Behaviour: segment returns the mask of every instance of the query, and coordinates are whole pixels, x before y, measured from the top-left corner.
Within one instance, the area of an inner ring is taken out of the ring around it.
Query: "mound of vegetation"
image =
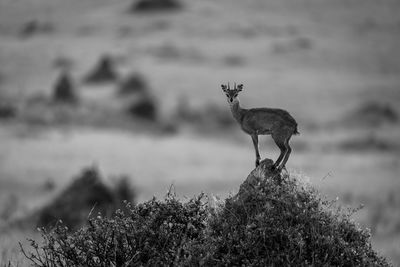
[[[53,90],[53,100],[56,102],[73,104],[78,102],[78,97],[75,91],[75,87],[72,79],[68,73],[66,72],[62,72],[55,84]]]
[[[155,121],[157,118],[157,106],[155,100],[149,96],[145,96],[130,104],[127,111],[131,115],[135,117],[150,121]]]
[[[112,82],[117,80],[118,78],[117,72],[115,71],[114,62],[110,55],[103,55],[99,60],[94,68],[87,74],[85,78],[85,82],[90,83],[99,83]]]
[[[136,206],[128,205],[125,212],[118,211],[113,218],[109,219],[103,217],[91,218],[89,226],[71,234],[61,225],[49,232],[43,232],[44,244],[40,246],[32,240],[33,253],[23,250],[24,254],[37,266],[389,266],[385,259],[378,256],[376,252],[371,248],[369,232],[361,229],[350,220],[350,215],[332,207],[333,203],[322,200],[314,190],[300,183],[293,177],[271,172],[272,160],[266,159],[259,167],[252,171],[236,195],[226,199],[225,203],[213,208],[206,203],[202,195],[183,203],[170,194],[162,201],[154,199]]]
[[[368,231],[361,229],[350,220],[350,212],[345,213],[333,208],[333,202],[322,200],[315,190],[298,182],[295,178],[287,175],[280,175],[270,171],[273,162],[265,159],[259,167],[253,171],[241,186],[238,194],[231,198],[227,199],[223,210],[219,215],[211,218],[210,223],[211,232],[210,236],[213,253],[209,263],[227,265],[284,266],[388,266],[387,262],[373,251],[370,242],[370,235]]]
[[[81,227],[86,224],[89,218],[96,216],[99,212],[105,215],[110,215],[123,206],[123,201],[134,201],[134,193],[132,190],[127,178],[120,179],[115,188],[111,188],[103,183],[97,168],[91,167],[83,170],[81,174],[48,205],[41,209],[38,213],[37,225],[40,227],[53,227],[60,219],[64,225],[73,230]]]
[[[92,71],[89,72],[85,79],[85,82],[92,83],[97,83],[112,82],[117,80],[118,76],[115,70],[113,59],[108,55],[103,55],[99,60],[97,64]]]
[[[182,4],[179,1],[175,0],[138,0],[140,1],[135,1],[131,7],[130,11],[133,12],[151,12],[168,11],[177,10],[182,8]]]
[[[119,84],[118,93],[118,94],[122,96],[129,95],[135,93],[147,93],[148,88],[148,84],[144,76],[138,73],[133,73],[129,75]]]
[[[25,22],[21,28],[19,33],[21,37],[26,38],[34,36],[36,34],[46,34],[50,33],[54,31],[54,25],[49,22],[44,22],[36,20],[31,20],[26,22]]]
[[[10,103],[5,102],[7,101],[1,101],[0,99],[0,119],[8,119],[13,118],[17,115],[17,111],[16,107],[15,107]]]

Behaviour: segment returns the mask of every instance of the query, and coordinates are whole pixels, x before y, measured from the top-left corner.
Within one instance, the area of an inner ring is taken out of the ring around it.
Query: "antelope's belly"
[[[248,125],[242,125],[242,127],[241,127],[244,132],[250,135],[255,135],[253,134],[260,135],[267,135],[271,134],[271,130],[269,129],[261,128],[263,129],[258,129],[254,127],[252,127]]]
[[[255,117],[249,117],[242,121],[241,127],[246,133],[251,134],[264,135],[271,134],[271,130],[273,127],[273,123],[271,123],[267,120],[262,120],[258,119]]]

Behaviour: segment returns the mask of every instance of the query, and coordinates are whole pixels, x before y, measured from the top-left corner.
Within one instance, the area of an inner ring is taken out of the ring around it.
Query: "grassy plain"
[[[241,102],[244,107],[268,106],[287,109],[298,121],[301,134],[292,139],[294,150],[288,164],[288,170],[307,180],[331,198],[338,196],[340,201],[353,207],[364,204],[365,208],[356,214],[355,220],[372,229],[374,247],[400,265],[400,198],[397,193],[400,188],[400,118],[388,122],[383,114],[373,121],[361,116],[351,116],[367,104],[385,105],[399,115],[400,58],[398,50],[400,43],[399,1],[347,0],[329,1],[323,0],[182,1],[183,9],[175,12],[150,14],[132,14],[127,11],[131,3],[127,1],[71,0],[14,1],[0,0],[0,99],[17,107],[19,112],[15,118],[0,121],[0,210],[10,210],[13,216],[22,216],[47,202],[85,166],[96,164],[106,177],[122,174],[130,176],[139,193],[139,202],[154,196],[164,196],[172,183],[179,195],[191,197],[201,191],[223,197],[235,191],[253,167],[254,154],[250,138],[240,131],[234,123],[220,124],[214,118],[229,110],[219,85],[228,81],[244,83]],[[159,108],[159,119],[154,124],[133,119],[123,113],[127,100],[116,96],[116,84],[87,85],[82,80],[103,53],[115,57],[116,67],[122,77],[132,72],[141,73],[146,79]],[[75,80],[81,101],[78,107],[64,109],[45,104],[42,99],[48,99],[61,68],[54,65],[63,60],[70,62],[70,71]],[[0,231],[0,264],[23,261],[17,252],[17,242],[30,234],[13,229]],[[262,157],[276,158],[279,152],[267,136],[261,143]],[[30,21],[51,25],[50,29],[27,35],[23,30]],[[185,121],[175,115],[183,105],[184,111],[198,113],[197,119]],[[172,125],[176,133],[163,133],[164,125]],[[55,190],[45,190],[47,181],[55,182]]]

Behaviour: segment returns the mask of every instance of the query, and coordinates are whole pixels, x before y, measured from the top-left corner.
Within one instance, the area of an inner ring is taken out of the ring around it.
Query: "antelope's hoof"
[[[283,169],[286,171],[287,171],[285,166],[281,166],[278,168],[278,172],[281,173]]]

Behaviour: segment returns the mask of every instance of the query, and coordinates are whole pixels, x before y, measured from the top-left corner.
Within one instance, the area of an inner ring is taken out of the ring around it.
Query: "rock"
[[[245,181],[241,184],[240,188],[236,196],[237,199],[247,199],[248,195],[252,193],[256,189],[260,187],[264,183],[266,179],[273,179],[280,182],[282,178],[281,174],[271,169],[274,162],[270,159],[265,159],[260,162],[260,165],[253,170],[248,176]]]

